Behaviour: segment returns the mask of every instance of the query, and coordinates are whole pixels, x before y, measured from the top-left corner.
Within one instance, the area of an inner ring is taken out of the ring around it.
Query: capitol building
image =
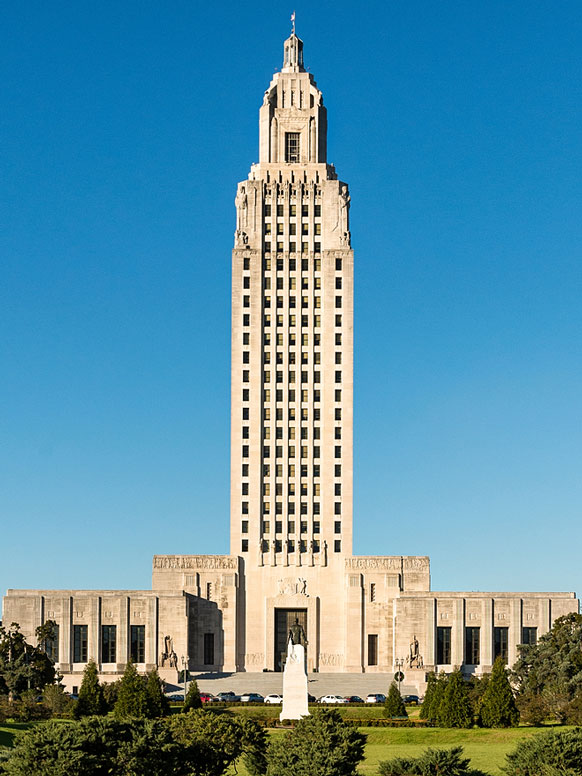
[[[230,555],[157,555],[153,557],[152,590],[8,590],[4,600],[4,623],[18,622],[28,638],[49,618],[59,625],[51,652],[69,690],[79,686],[86,661],[94,659],[104,680],[118,679],[130,659],[142,672],[157,667],[164,678],[174,679],[185,663],[191,672],[281,672],[290,625],[298,619],[307,634],[307,665],[309,673],[394,674],[396,660],[403,660],[408,684],[422,689],[427,670],[488,672],[497,656],[513,664],[520,644],[535,642],[559,616],[579,610],[575,593],[432,591],[428,556],[353,555],[353,283],[354,277],[349,186],[327,160],[327,110],[313,75],[304,66],[302,41],[293,32],[283,45],[283,63],[264,92],[259,113],[259,154],[246,179],[238,184],[235,198],[236,222],[232,255]]]

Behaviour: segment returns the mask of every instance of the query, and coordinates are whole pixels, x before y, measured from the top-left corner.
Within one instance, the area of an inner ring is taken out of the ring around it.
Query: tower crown
[[[303,64],[303,41],[296,36],[295,32],[292,32],[291,36],[284,41],[284,58],[282,72],[305,72]]]

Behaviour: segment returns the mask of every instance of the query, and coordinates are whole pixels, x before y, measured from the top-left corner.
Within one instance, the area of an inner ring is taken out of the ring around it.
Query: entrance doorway
[[[289,632],[297,617],[299,623],[303,628],[309,640],[309,635],[307,631],[307,609],[275,609],[275,627],[274,631],[275,641],[274,649],[275,655],[275,671],[279,672],[283,671],[287,652],[287,645]]]

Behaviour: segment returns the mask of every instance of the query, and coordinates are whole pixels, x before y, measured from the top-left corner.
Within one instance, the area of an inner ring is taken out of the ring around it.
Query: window
[[[313,433],[314,439],[320,439],[320,428],[319,426],[315,426],[313,430]]]
[[[248,477],[249,475],[249,466],[246,462],[245,464],[242,464],[242,477]]]
[[[308,217],[309,213],[309,207],[307,204],[303,204],[301,208],[301,211],[302,217]]]
[[[243,288],[245,289],[249,289],[250,287],[250,277],[246,276],[243,279]]]
[[[241,526],[241,533],[246,534],[248,534],[248,528],[249,524],[248,520],[243,520]]]
[[[145,625],[130,625],[130,655],[132,663],[145,663]]]
[[[334,467],[334,476],[337,477],[341,477],[341,464],[336,464]]]
[[[319,389],[315,389],[313,393],[313,400],[315,403],[319,403],[321,399],[321,393]]]
[[[204,665],[214,665],[215,660],[214,653],[214,633],[204,633]]]
[[[313,533],[315,534],[319,534],[320,532],[320,521],[314,521],[313,524]]]
[[[88,625],[73,625],[73,663],[86,663],[88,655]]]
[[[278,204],[277,207],[276,211],[278,217],[283,217],[284,213],[284,208],[283,204]]]
[[[296,235],[296,223],[293,222],[289,224],[289,231],[290,235]]]
[[[263,450],[263,457],[265,458],[269,458],[270,456],[270,446],[268,445],[264,445]]]
[[[341,521],[336,520],[335,522],[334,520],[334,533],[337,534],[341,534]]]
[[[340,315],[336,315],[335,318],[335,326],[340,327],[342,324],[342,316]]]
[[[503,659],[504,663],[508,663],[508,635],[509,631],[508,627],[493,627],[493,659],[495,660],[500,657]]]
[[[335,446],[334,450],[334,454],[335,458],[341,458],[341,446]]]
[[[247,482],[243,482],[242,485],[242,495],[248,495],[249,491],[249,483]]]
[[[243,351],[243,363],[245,364],[249,364],[250,358],[250,353],[247,351]]]
[[[335,343],[337,346],[341,346],[342,342],[342,334],[340,333],[336,333],[335,336]]]
[[[309,269],[309,264],[308,259],[302,259],[301,264],[302,271],[308,271]]]
[[[321,223],[316,223],[314,226],[314,231],[315,235],[321,235]]]
[[[340,440],[342,435],[341,434],[341,427],[336,427],[335,430],[335,439],[336,439]]]
[[[320,513],[320,503],[318,502],[314,502],[313,505],[313,514],[315,515],[319,515]]]
[[[315,328],[319,328],[321,325],[321,316],[319,315],[314,315],[314,326]],[[315,345],[319,344],[316,339]]]
[[[278,520],[275,524],[275,532],[279,534],[280,533],[282,533],[282,521]],[[276,510],[279,512],[282,510]]]
[[[336,271],[341,271],[342,267],[342,259],[340,258],[336,258],[335,263],[335,267]]]
[[[248,514],[248,502],[242,502],[241,505],[241,513],[244,514]]]
[[[250,270],[250,258],[246,257],[243,260],[243,269],[246,270]]]
[[[287,132],[285,135],[285,161],[289,163],[296,163],[300,161],[300,133],[294,132]],[[282,205],[278,205],[277,210],[283,207]],[[283,215],[282,211],[280,215]]]
[[[523,627],[522,630],[522,644],[533,645],[537,643],[537,627]]]
[[[336,496],[340,496],[341,494],[341,483],[335,483],[334,486],[334,493]]]
[[[368,666],[376,666],[378,663],[378,634],[368,634]]]
[[[54,623],[53,628],[52,637],[44,640],[44,651],[48,658],[54,663],[59,663],[59,625]]]
[[[243,326],[249,326],[250,324],[250,315],[248,314],[244,314],[243,317]]]
[[[308,235],[309,233],[309,227],[308,223],[302,223],[301,234],[304,235]]]
[[[289,270],[291,271],[295,271],[296,269],[296,260],[294,259],[290,259],[289,262]],[[290,251],[294,252],[295,250],[295,243],[291,241],[290,246]],[[289,286],[293,289],[295,288],[295,278],[292,278],[291,280],[293,284]]]
[[[290,207],[290,215],[291,217],[295,217],[296,215],[296,204],[291,204]]]
[[[370,601],[375,603],[376,599],[376,583],[370,583]]]
[[[241,542],[241,551],[244,552],[248,552],[248,539],[242,539]]]
[[[300,527],[301,531],[301,533],[306,533],[307,531],[307,522],[305,521],[301,521]]]
[[[317,217],[321,217],[321,206],[320,204],[316,204],[314,207],[314,216]]]
[[[451,664],[451,627],[437,627],[436,652],[436,661],[437,665],[447,665]]]
[[[288,550],[289,553],[294,553],[295,551],[295,544],[294,540],[289,539],[287,542]]]
[[[288,533],[290,534],[294,534],[295,532],[295,522],[294,520],[292,521],[288,521]]]
[[[284,224],[282,223],[277,223],[277,229],[276,231],[277,235],[281,235],[283,234],[283,230]]]
[[[341,402],[341,391],[340,389],[336,389],[335,392],[335,401],[337,402]]]
[[[247,445],[243,445],[242,448],[242,457],[244,458],[248,458],[249,456],[249,446]]]
[[[334,552],[338,553],[341,552],[341,540],[334,540]]]
[[[101,663],[116,663],[116,625],[101,625]]]
[[[480,662],[480,627],[467,627],[465,630],[465,664],[472,665],[478,665]]]
[[[263,520],[262,527],[262,531],[265,535],[270,533],[270,521],[268,520]]]
[[[250,296],[246,295],[244,295],[243,298],[243,307],[247,307],[246,308],[250,307]]]
[[[340,277],[336,277],[335,280],[335,288],[338,290],[342,288],[342,278]]]
[[[336,352],[335,355],[335,363],[337,364],[341,364],[342,362],[342,356],[341,352]]]
[[[265,204],[264,209],[264,214],[266,217],[270,217],[271,215],[271,205],[269,204]]]
[[[303,515],[307,514],[308,510],[308,506],[306,502],[301,502],[300,509],[301,514]],[[307,493],[306,486],[302,486],[302,495]],[[303,526],[304,524],[302,523],[302,529],[303,531]]]
[[[302,252],[307,253],[309,249],[309,247],[308,242],[302,242],[301,244],[301,248]]]

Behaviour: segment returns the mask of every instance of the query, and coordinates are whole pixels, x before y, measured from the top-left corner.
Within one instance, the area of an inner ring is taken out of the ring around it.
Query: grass
[[[29,722],[18,722],[10,723],[6,722],[0,725],[0,747],[13,747],[15,736],[20,732],[28,730],[32,726],[39,723]]]

